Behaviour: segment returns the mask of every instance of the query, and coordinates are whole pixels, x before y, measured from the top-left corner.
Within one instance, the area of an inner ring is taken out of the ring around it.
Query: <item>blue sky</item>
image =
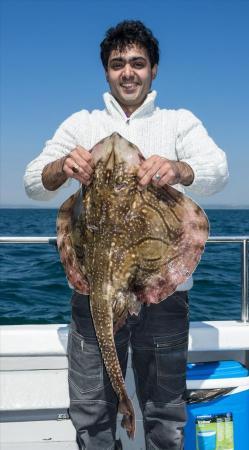
[[[220,193],[208,198],[196,198],[201,205],[212,204],[249,205],[249,146],[248,141],[249,119],[249,84],[249,2],[241,0],[171,0],[128,0],[124,1],[78,0],[2,0],[1,55],[1,204],[24,205],[49,207],[59,205],[71,192],[64,190],[56,199],[49,203],[31,201],[26,197],[23,186],[23,173],[28,162],[40,153],[46,140],[50,138],[59,124],[72,113],[81,109],[103,108],[102,94],[108,89],[99,57],[99,45],[107,28],[124,19],[140,19],[151,29],[160,42],[161,56],[158,76],[152,87],[158,91],[157,99],[159,107],[189,109],[200,118],[218,145],[226,151],[229,163],[230,181],[226,188]]]

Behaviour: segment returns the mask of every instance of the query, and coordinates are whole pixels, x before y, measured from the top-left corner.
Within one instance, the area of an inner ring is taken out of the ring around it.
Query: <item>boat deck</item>
[[[75,430],[68,415],[69,400],[67,378],[68,369],[67,354],[67,343],[68,327],[65,323],[60,325],[34,325],[4,326],[0,327],[1,341],[0,363],[1,367],[1,391],[0,416],[1,450],[38,450],[46,447],[46,450],[78,450]],[[238,321],[194,322],[190,324],[189,349],[189,362],[221,359],[235,359],[249,366],[249,324]],[[126,433],[120,426],[121,417],[119,417],[117,431],[117,439],[120,438],[123,444],[123,450],[145,450],[142,419],[136,395],[131,362],[129,358],[126,380],[127,391],[133,402],[136,413],[136,440],[130,441],[127,437]],[[191,390],[191,380],[187,384]],[[221,387],[225,387],[223,379]]]
[[[2,424],[1,429],[2,427],[2,439],[1,450],[37,450],[41,449],[52,450],[78,450],[78,446],[75,439],[75,430],[70,420],[61,421],[53,420],[48,421],[43,421],[11,422]]]

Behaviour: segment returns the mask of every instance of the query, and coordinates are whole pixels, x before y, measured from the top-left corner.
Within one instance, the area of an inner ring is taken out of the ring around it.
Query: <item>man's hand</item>
[[[79,181],[85,185],[89,185],[91,181],[91,177],[93,173],[94,165],[92,157],[90,153],[81,146],[77,146],[74,150],[73,149],[65,159],[62,167],[62,171],[66,174],[67,178],[73,178]]]
[[[172,161],[157,155],[153,155],[143,162],[139,168],[137,175],[139,179],[139,184],[142,188],[146,187],[152,180],[152,183],[159,186],[163,186],[166,184],[173,185],[179,183],[185,185],[189,185],[193,182],[194,176],[193,170],[191,168],[187,163],[178,161]]]
[[[93,160],[91,154],[81,146],[77,146],[76,148],[71,151],[68,155],[53,162],[46,165],[43,170],[42,175],[42,181],[45,188],[49,190],[53,191],[57,189],[69,178],[73,178],[79,181],[86,186],[90,184],[94,166]]]

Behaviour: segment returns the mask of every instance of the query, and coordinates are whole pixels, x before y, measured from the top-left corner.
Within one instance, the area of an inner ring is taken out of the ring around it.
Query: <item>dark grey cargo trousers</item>
[[[181,450],[183,446],[183,430],[186,423],[185,393],[186,383],[186,369],[189,325],[188,312],[188,298],[186,292],[177,292],[158,305],[142,306],[139,316],[129,316],[126,324],[116,333],[115,340],[118,355],[124,377],[126,370],[129,344],[132,350],[132,362],[136,385],[136,390],[143,416],[146,445],[146,450]],[[72,318],[69,333],[68,343],[70,407],[69,411],[71,419],[77,431],[77,442],[81,450],[114,450],[118,401],[103,364],[96,337],[90,312],[88,297],[74,293],[72,300]]]

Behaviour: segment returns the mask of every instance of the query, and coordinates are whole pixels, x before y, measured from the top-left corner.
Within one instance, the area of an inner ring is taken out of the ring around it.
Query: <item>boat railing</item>
[[[240,244],[241,258],[241,320],[244,324],[249,322],[249,306],[248,291],[249,293],[248,284],[248,254],[249,236],[213,236],[208,238],[207,244],[230,243],[235,243]],[[2,236],[0,239],[0,244],[47,244],[56,245],[56,237],[36,237],[26,236],[28,237],[20,236],[15,237],[13,236]]]

